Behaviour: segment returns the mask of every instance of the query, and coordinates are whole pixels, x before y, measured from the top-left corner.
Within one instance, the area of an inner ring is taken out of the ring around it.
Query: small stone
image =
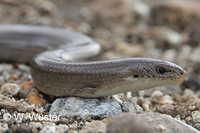
[[[164,95],[161,91],[157,90],[155,91],[154,91],[152,95],[151,96],[151,97],[155,97],[158,98],[163,96]]]
[[[181,120],[181,119],[180,115],[178,115],[175,117],[177,120]]]
[[[6,131],[7,129],[8,131],[8,124],[4,123],[0,123],[0,132],[2,132],[2,133]]]
[[[141,1],[135,0],[130,2],[133,2],[133,5],[136,12],[143,17],[147,17],[149,15],[150,11],[150,7],[148,5]]]
[[[132,98],[129,98],[125,99],[125,100],[122,104],[122,110],[125,112],[140,113],[143,111],[141,107],[139,109],[139,107],[136,102],[135,102],[133,98],[131,99]]]
[[[15,122],[16,122],[15,118],[13,117],[11,117],[10,120],[5,121],[6,124],[7,122],[8,126],[10,126]]]
[[[184,94],[187,94],[196,95],[196,94],[193,90],[189,89],[185,89],[184,92]]]
[[[192,127],[193,126],[188,125],[181,121],[176,119],[177,118],[173,118],[170,116],[165,114],[161,114],[154,112],[146,112],[148,113],[138,114],[136,115],[140,117],[138,118],[141,118],[143,122],[141,123],[145,122],[149,125],[148,126],[152,127],[158,132],[175,133],[175,132],[188,133],[198,133],[199,131]]]
[[[4,70],[2,74],[3,76],[5,81],[8,81],[9,80],[11,76],[9,72],[5,71]]]
[[[6,133],[13,133],[12,129],[9,129],[4,132]]]
[[[159,100],[158,103],[163,104],[173,104],[174,102],[170,96],[168,95],[163,96],[165,97],[161,97],[163,98]]]
[[[45,126],[44,124],[44,127],[43,127],[41,131],[40,129],[40,133],[51,133],[55,132],[55,127],[56,125],[54,123],[50,124],[52,123],[47,123],[47,121]]]
[[[60,117],[60,119],[59,123],[61,124],[65,124],[69,125],[69,120],[66,118]]]
[[[27,81],[23,84],[23,88],[25,88],[30,87],[33,83],[33,81]]]
[[[59,98],[55,100],[52,104],[49,114],[54,115],[59,115],[68,117],[73,116],[79,116],[83,117],[88,115],[94,117],[101,118],[110,117],[122,112],[121,107],[117,101],[112,99],[108,100],[102,99],[90,99],[74,97],[67,97],[65,98]]]
[[[48,122],[44,122],[41,124],[45,126],[42,128],[41,127],[40,123],[38,126],[42,129],[38,132],[41,133],[64,133],[68,132],[69,128],[68,126],[63,124],[55,125],[55,123]],[[36,124],[32,123],[30,124],[33,126]],[[37,123],[36,126],[34,127],[37,127]]]
[[[148,132],[149,133],[153,133],[155,132],[152,127],[151,127],[140,118],[136,115],[135,115],[132,113],[121,113],[113,117],[107,125],[107,129],[106,133],[144,133]]]
[[[190,105],[189,110],[193,110],[197,107],[195,106],[191,106]]]
[[[165,132],[166,128],[164,125],[161,124],[155,127],[156,129],[156,131],[163,132]]]
[[[66,133],[69,129],[69,127],[68,126],[63,124],[58,124],[60,125],[56,126],[56,132],[61,133]]]
[[[193,111],[192,114],[192,116],[194,123],[199,123],[200,121],[200,112],[198,111]]]
[[[192,106],[196,106],[196,109],[199,109],[200,107],[200,100],[197,96],[188,94],[185,94],[181,96],[176,98],[176,101],[178,105],[183,105],[183,108],[187,109],[187,108]],[[191,111],[189,108],[188,111]],[[187,117],[188,115],[187,114],[189,113],[186,113]]]
[[[28,100],[28,104],[30,105],[34,104],[36,108],[37,107],[43,105],[44,105],[43,101],[41,101],[41,99],[37,96],[33,96],[31,93],[27,96]],[[43,111],[43,108],[38,108],[38,111]]]
[[[172,30],[166,30],[166,32],[164,34],[165,37],[168,42],[173,45],[178,44],[180,44],[182,40],[182,38],[180,34],[179,33]]]
[[[10,113],[15,111],[22,112],[26,112],[27,110],[23,105],[22,103],[18,101],[14,101],[8,97],[1,95],[0,96],[0,108],[7,109]]]
[[[17,84],[6,84],[2,86],[1,89],[1,95],[6,94],[15,95],[19,92],[20,88]]]
[[[147,103],[143,103],[142,106],[142,107],[145,111],[149,111],[149,105]]]
[[[24,64],[19,64],[18,68],[22,71],[29,72],[30,71],[30,67]]]
[[[41,105],[40,103],[35,109],[37,112],[42,113],[44,112],[44,109]]]
[[[42,129],[42,124],[39,122],[30,122],[29,124],[30,128],[40,130]]]
[[[192,119],[190,116],[186,117],[185,121],[186,120],[188,122],[192,120]]]
[[[27,133],[31,133],[31,130],[29,126],[24,124],[21,124],[16,130],[16,131],[22,133],[20,132]]]
[[[94,121],[88,124],[84,127],[82,129],[79,133],[93,132],[100,133],[105,133],[106,129],[106,124],[104,122],[100,121]]]
[[[19,75],[15,75],[15,74],[11,76],[11,79],[16,81],[16,79],[17,81],[19,77],[17,76]]]
[[[54,133],[56,130],[57,129],[53,126],[51,126],[50,128],[49,126],[49,131]]]
[[[179,115],[183,118],[185,118],[188,114],[187,109],[184,107],[176,105],[176,106],[168,104],[163,104],[165,105],[162,105],[156,108],[156,110],[157,112],[167,114],[173,117],[174,117],[178,115]]]
[[[32,87],[26,87],[26,84],[24,89],[24,87],[21,88],[18,94],[19,97],[22,98],[27,98],[29,96],[37,96],[38,97],[39,96],[39,92],[36,88]]]
[[[193,126],[197,129],[200,130],[200,123],[197,123]]]

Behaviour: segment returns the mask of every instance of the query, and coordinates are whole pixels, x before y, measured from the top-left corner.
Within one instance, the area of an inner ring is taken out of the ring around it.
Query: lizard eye
[[[135,74],[133,76],[134,78],[138,78],[140,76]]]
[[[167,72],[167,70],[161,67],[158,69],[158,72],[161,74],[165,74],[163,73]]]

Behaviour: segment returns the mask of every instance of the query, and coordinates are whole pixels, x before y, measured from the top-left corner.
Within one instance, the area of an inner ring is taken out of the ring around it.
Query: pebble
[[[129,98],[125,99],[125,100],[122,104],[122,108],[123,112],[140,113],[143,111],[141,107],[138,106],[136,102],[135,102],[133,98]]]
[[[192,120],[193,120],[190,116],[186,117],[185,121],[186,120],[188,122]]]
[[[182,40],[182,38],[180,34],[179,33],[172,30],[165,30],[164,35],[166,39],[169,43],[173,45],[180,44]]]
[[[164,114],[162,114],[154,112],[146,112],[148,113],[138,114],[136,115],[143,121],[144,121],[151,127],[152,127],[158,132],[172,133],[176,132],[187,133],[199,133],[199,131],[192,127],[193,126],[188,125],[181,121],[176,119],[177,118],[172,118],[171,116]]]
[[[144,110],[145,111],[149,111],[149,105],[147,103],[143,103],[142,106],[142,107]]]
[[[194,123],[200,123],[200,112],[198,111],[194,111],[190,114],[192,114],[192,116]]]
[[[174,102],[171,96],[167,95],[163,96],[159,101],[158,99],[158,103],[163,104],[173,104]]]
[[[24,64],[19,64],[19,67],[18,68],[22,71],[29,72],[30,71],[30,67]]]
[[[183,106],[176,105],[176,106],[169,104],[166,104],[162,105],[156,108],[156,110],[157,112],[166,114],[171,116],[174,117],[178,115],[182,116],[181,117],[181,118],[185,118],[188,114],[188,113],[187,109]]]
[[[191,106],[187,108],[189,108],[189,110],[193,110],[197,107],[195,106]]]
[[[29,126],[24,124],[21,124],[16,130],[17,132],[22,133],[31,133],[31,130]]]
[[[41,133],[64,133],[68,132],[69,128],[68,126],[63,124],[55,125],[55,123],[45,122],[41,123],[45,126],[42,128],[43,129],[38,132]]]
[[[13,96],[14,95],[15,95],[19,92],[20,88],[20,86],[16,84],[6,84],[2,86],[1,89],[0,95],[1,93],[1,95],[5,94],[9,94]]]
[[[155,133],[154,129],[150,126],[144,121],[136,115],[135,115],[132,113],[121,113],[113,117],[107,125],[107,129],[106,133],[148,133],[146,132],[151,133]]]
[[[164,95],[161,91],[157,90],[153,92],[151,96],[152,97],[158,98],[163,96]]]
[[[13,133],[12,129],[9,129],[4,132],[6,133]]]
[[[197,129],[200,130],[200,123],[197,123],[193,126]]]
[[[32,130],[41,130],[42,128],[42,124],[39,122],[30,122],[29,125]]]
[[[93,132],[98,133],[105,133],[106,129],[106,125],[105,120],[101,121],[93,121],[85,126],[83,127],[81,131],[78,132],[81,133],[89,133],[90,132],[95,133]]]
[[[67,97],[65,98],[59,98],[55,100],[52,104],[49,114],[55,115],[59,115],[68,117],[73,116],[86,116],[88,115],[94,117],[100,118],[111,117],[121,112],[122,112],[121,107],[117,101],[113,99],[106,100],[104,99],[89,99],[74,97]]]
[[[196,95],[196,94],[193,90],[189,89],[185,89],[184,92],[184,94]]]
[[[167,131],[166,130],[166,127],[164,125],[160,124],[154,128],[156,128],[156,131],[163,132]]]
[[[41,105],[40,103],[39,106],[38,106],[35,108],[36,112],[43,113],[44,111],[44,109]]]
[[[63,124],[58,124],[60,125],[56,126],[56,132],[61,133],[66,133],[69,129],[69,127],[68,126]]]
[[[8,130],[8,124],[4,123],[0,123],[0,132],[3,133],[7,130]]]
[[[135,0],[130,2],[133,2],[133,5],[136,12],[143,17],[148,17],[148,16],[150,13],[150,7],[146,4],[143,2],[139,0]]]
[[[6,109],[10,112],[18,111],[19,112],[26,112],[27,111],[27,107],[26,109],[22,103],[18,101],[14,101],[8,97],[6,96],[0,95],[0,108]]]

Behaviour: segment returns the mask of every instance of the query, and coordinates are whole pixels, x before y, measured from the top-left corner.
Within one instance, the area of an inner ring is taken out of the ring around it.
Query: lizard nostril
[[[181,72],[180,71],[181,75],[185,74],[182,72]]]

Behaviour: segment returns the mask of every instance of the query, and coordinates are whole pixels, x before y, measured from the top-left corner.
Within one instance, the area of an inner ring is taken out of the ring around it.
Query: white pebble
[[[193,110],[197,107],[195,106],[191,106],[190,105],[189,110]]]
[[[151,96],[151,97],[155,97],[158,98],[163,96],[164,95],[161,91],[157,90],[153,92]]]
[[[143,102],[142,107],[145,111],[149,111],[149,105],[145,103],[144,104]]]
[[[8,124],[4,123],[0,123],[0,132],[3,133],[1,132],[6,132],[7,129],[8,131]]]
[[[53,133],[56,131],[56,127],[54,126],[53,126],[49,128],[49,131]]]
[[[42,129],[42,124],[39,122],[30,122],[29,125],[31,128]]]
[[[192,114],[192,116],[194,123],[199,123],[200,121],[200,112],[198,111],[193,111]]]
[[[2,86],[1,89],[1,94],[0,92],[1,95],[6,94],[16,95],[19,91],[20,90],[20,86],[19,86],[16,84],[6,84]]]

